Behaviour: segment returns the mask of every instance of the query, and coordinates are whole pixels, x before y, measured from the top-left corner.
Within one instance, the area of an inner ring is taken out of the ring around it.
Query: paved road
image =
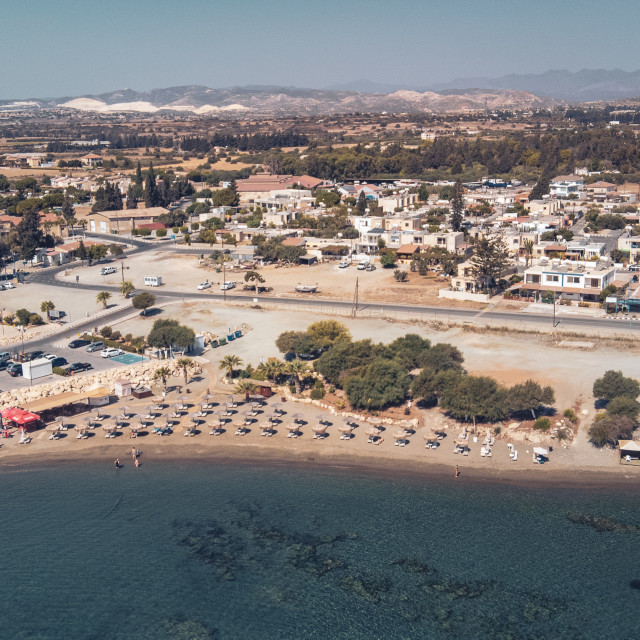
[[[494,311],[489,307],[485,310],[391,304],[365,302],[359,303],[359,312],[392,314],[396,313],[407,314],[417,318],[505,326],[520,327],[522,323],[542,329],[548,329],[552,324],[551,307],[548,313],[533,313]],[[343,312],[352,308],[352,302],[319,299],[314,297],[304,299],[239,293],[233,290],[226,294],[208,291],[188,293],[164,290],[154,292],[159,303],[177,299],[203,299],[217,301],[226,300],[253,304],[256,297],[259,303],[295,308],[302,306],[326,310],[335,309]],[[557,316],[558,325],[566,330],[583,331],[609,331],[613,328],[619,332],[629,332],[634,335],[640,332],[640,321],[616,320],[577,315],[566,315],[566,310],[560,307]],[[67,265],[30,274],[27,281],[49,286],[100,291],[104,290],[119,292],[119,287],[83,283],[81,272],[78,283],[57,280],[56,275],[61,271],[80,268],[84,265]],[[133,239],[125,240],[134,247],[127,255],[163,248],[172,250],[171,242],[151,243]],[[51,344],[52,338],[42,338],[29,341],[29,349],[42,348]],[[117,320],[130,313],[130,308],[101,318],[100,324]],[[83,329],[95,326],[96,320],[89,320],[73,330],[73,335]],[[113,236],[90,233],[90,237],[113,241]],[[195,254],[202,251],[185,249]]]

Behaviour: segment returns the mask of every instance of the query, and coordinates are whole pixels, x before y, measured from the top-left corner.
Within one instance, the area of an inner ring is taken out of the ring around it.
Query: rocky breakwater
[[[54,382],[0,393],[0,406],[4,407],[15,406],[19,407],[27,403],[38,399],[72,391],[79,392],[102,386],[113,392],[115,379],[125,379],[131,381],[132,387],[143,386],[148,386],[152,383],[154,372],[158,366],[157,362],[144,362],[140,364],[120,367],[83,376],[72,376],[58,379]]]

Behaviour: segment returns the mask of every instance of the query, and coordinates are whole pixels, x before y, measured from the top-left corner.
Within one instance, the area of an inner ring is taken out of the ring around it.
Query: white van
[[[118,269],[116,267],[110,266],[108,267],[103,267],[101,270],[101,275],[106,275],[110,274],[117,273]]]
[[[162,277],[160,276],[145,276],[144,279],[144,285],[147,286],[162,286]]]

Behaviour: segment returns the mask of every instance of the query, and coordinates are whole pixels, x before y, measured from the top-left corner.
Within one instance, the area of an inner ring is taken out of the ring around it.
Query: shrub
[[[178,234],[180,231],[180,227],[175,226],[173,227],[172,228],[172,233],[174,234]]]
[[[114,330],[110,337],[112,340],[116,341],[120,340],[121,336],[121,332],[116,330],[115,332]]]
[[[408,274],[405,270],[396,269],[394,272],[394,277],[397,282],[406,282],[408,279]]]
[[[27,325],[29,322],[30,315],[32,314],[27,310],[23,308],[17,310],[15,315],[20,325]]]
[[[571,422],[576,422],[577,418],[577,417],[573,409],[569,408],[568,408],[564,410],[563,414],[564,418],[565,418]]]
[[[13,324],[14,318],[15,320],[15,315],[13,314],[6,314],[8,315],[4,316],[4,320],[5,324],[9,325]]]
[[[100,329],[100,335],[104,338],[110,338],[113,332],[112,328],[109,326],[105,326]]]
[[[42,325],[44,322],[42,318],[39,314],[35,314],[30,315],[29,318],[29,323],[32,325]]]
[[[140,228],[139,230],[138,228],[139,235],[143,237],[147,237],[151,235],[151,229],[145,228]]]
[[[52,372],[54,374],[64,377],[68,376],[69,374],[67,370],[61,367],[53,367]]]
[[[161,238],[166,236],[167,234],[167,230],[165,229],[157,229],[156,232],[156,237]]]
[[[198,222],[195,222],[191,224],[191,229],[192,231],[196,231],[199,230],[200,226]]]
[[[133,228],[131,232],[132,236],[139,236],[140,234],[140,230],[136,228]]]
[[[180,233],[184,234],[188,232],[188,227],[186,225],[184,225],[179,228]]]
[[[542,431],[548,431],[551,425],[550,419],[545,417],[537,419],[534,423],[533,427],[537,430]]]
[[[127,333],[124,337],[125,342],[132,343],[133,337],[131,333]]]
[[[621,415],[610,415],[606,411],[597,415],[588,433],[591,441],[596,447],[612,446],[616,446],[619,439],[631,439],[633,432],[634,424],[627,416]]]
[[[310,394],[310,398],[315,400],[319,400],[325,397],[325,392],[324,388],[313,388]]]

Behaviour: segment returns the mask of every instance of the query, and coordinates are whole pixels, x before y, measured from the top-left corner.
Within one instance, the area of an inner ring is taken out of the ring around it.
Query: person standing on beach
[[[135,447],[132,447],[131,453],[132,455],[132,459],[135,460],[136,460],[136,451]]]
[[[138,468],[139,468],[139,461],[137,457],[134,460],[135,467]]]
[[[120,467],[120,464],[119,459],[116,459],[115,462],[115,467],[118,471]]]
[[[460,475],[460,473],[458,465],[456,465],[454,470],[455,478],[458,478]]]

